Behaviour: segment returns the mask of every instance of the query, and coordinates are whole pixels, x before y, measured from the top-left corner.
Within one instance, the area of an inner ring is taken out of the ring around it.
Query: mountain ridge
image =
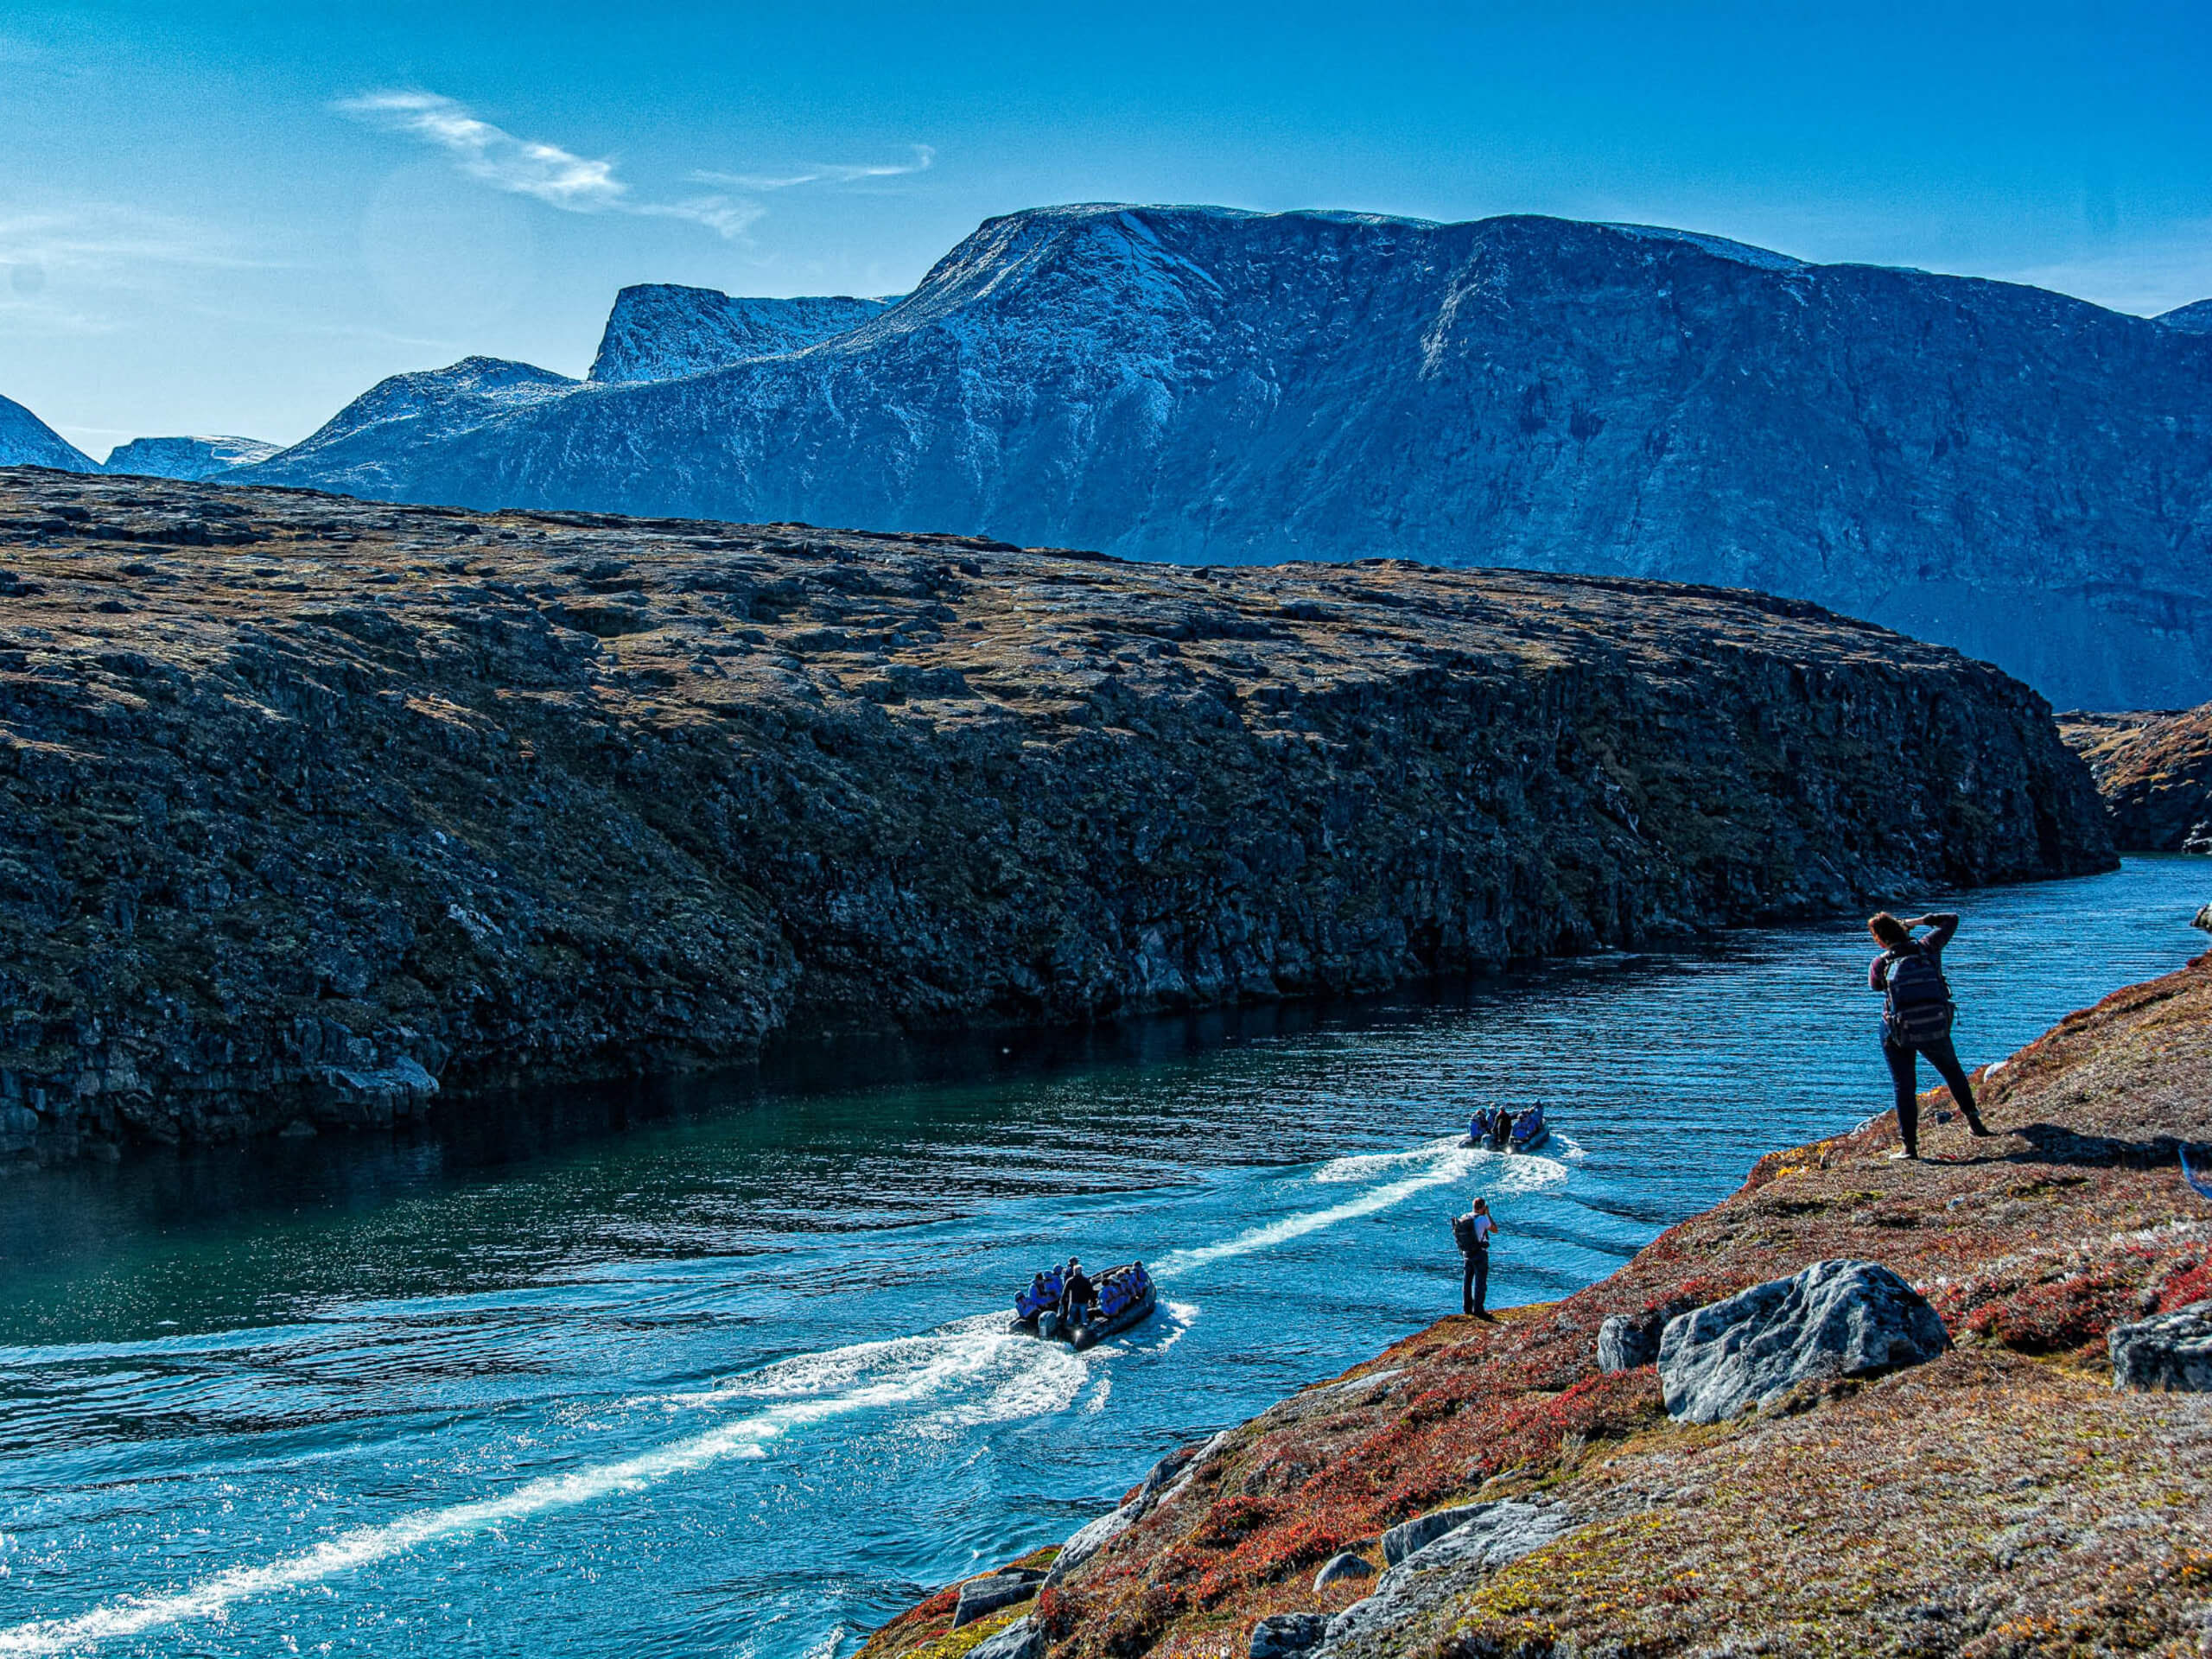
[[[2063,703],[2113,708],[2201,702],[2212,661],[2212,340],[2023,285],[1859,264],[1815,265],[1697,233],[1515,215],[1451,225],[1376,215],[1088,204],[995,217],[947,253],[908,296],[855,327],[794,351],[668,380],[599,385],[500,410],[347,467],[290,451],[238,477],[471,505],[510,505],[945,531],[1199,563],[1382,556],[1714,582],[1801,596],[1996,660]]]

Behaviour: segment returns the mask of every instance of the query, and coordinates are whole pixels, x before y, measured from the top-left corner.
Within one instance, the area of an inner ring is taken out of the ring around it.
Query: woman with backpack
[[[1885,911],[1869,919],[1869,931],[1884,950],[1869,968],[1870,988],[1886,1000],[1882,1024],[1884,1056],[1891,1077],[1904,1159],[1917,1160],[1917,1058],[1925,1055],[1946,1084],[1975,1136],[1989,1135],[1979,1116],[1969,1082],[1951,1040],[1955,1007],[1942,969],[1941,952],[1957,931],[1961,918],[1954,913],[1935,913],[1902,920]],[[1925,938],[1915,939],[1914,930],[1928,928]]]

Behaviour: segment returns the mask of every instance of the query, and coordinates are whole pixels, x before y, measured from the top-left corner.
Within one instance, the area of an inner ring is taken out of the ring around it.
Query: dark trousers
[[[1470,1314],[1484,1311],[1489,1267],[1487,1247],[1482,1247],[1465,1255],[1463,1281],[1463,1313]]]
[[[1917,1056],[1926,1056],[1949,1089],[1955,1102],[1973,1125],[1978,1122],[1977,1109],[1969,1082],[1949,1036],[1916,1044],[1901,1044],[1885,1032],[1883,1040],[1883,1052],[1893,1082],[1896,1109],[1904,1144],[1908,1154],[1917,1155]]]

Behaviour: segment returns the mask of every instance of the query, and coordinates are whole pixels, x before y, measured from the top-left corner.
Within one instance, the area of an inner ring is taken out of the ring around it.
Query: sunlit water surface
[[[1861,931],[1843,925],[1751,931],[1700,951],[1588,961],[1413,1000],[1141,1025],[1110,1033],[915,1048],[870,1043],[792,1056],[764,1074],[621,1099],[555,1098],[410,1142],[328,1140],[10,1178],[0,1195],[0,1654],[828,1656],[945,1580],[1065,1534],[1103,1509],[1161,1452],[1245,1417],[1457,1307],[1449,1215],[1484,1193],[1502,1221],[1493,1301],[1548,1300],[1606,1274],[1668,1224],[1724,1197],[1762,1152],[1842,1129],[1886,1103]],[[1993,1059],[2112,988],[2179,966],[2201,941],[2186,919],[2212,892],[2207,861],[2145,858],[2109,876],[1968,895],[1950,960],[1968,1064]],[[1147,1325],[1082,1357],[1005,1332],[1000,1309],[1035,1265],[1074,1249],[1095,1264],[1140,1255],[1156,1266],[1166,1306]],[[1547,1156],[1506,1160],[1454,1145],[1471,1108],[1491,1098],[1549,1100],[1560,1130]]]

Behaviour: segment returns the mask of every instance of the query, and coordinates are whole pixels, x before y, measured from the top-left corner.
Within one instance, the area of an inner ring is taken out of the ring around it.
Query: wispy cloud
[[[107,308],[111,296],[163,289],[179,270],[232,270],[274,268],[276,262],[244,252],[232,238],[201,224],[112,202],[94,201],[59,208],[27,208],[0,204],[0,317],[10,329],[26,334],[86,335],[114,332],[123,326]]]
[[[795,171],[775,175],[727,173],[704,170],[693,172],[690,176],[696,182],[727,186],[747,192],[764,193],[820,182],[842,183],[906,175],[927,171],[933,164],[936,152],[931,145],[911,144],[912,160],[904,162],[874,164],[808,163]]]
[[[392,90],[367,92],[340,101],[334,108],[350,118],[414,138],[451,155],[460,172],[497,189],[527,196],[563,211],[582,213],[614,213],[696,223],[728,239],[739,237],[767,211],[750,197],[799,185],[891,177],[926,170],[935,159],[931,147],[914,144],[910,161],[884,164],[814,164],[779,175],[694,171],[687,181],[719,188],[712,193],[662,200],[639,196],[618,173],[614,160],[587,158],[556,144],[519,137],[478,117],[455,99],[429,92]]]

